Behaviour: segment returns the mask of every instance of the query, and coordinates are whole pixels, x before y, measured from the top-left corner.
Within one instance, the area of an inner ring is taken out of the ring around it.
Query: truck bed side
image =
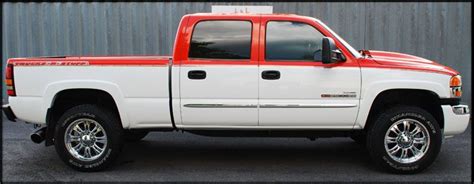
[[[115,101],[124,128],[171,127],[172,123],[169,113],[169,78],[168,71],[170,57],[166,56],[122,56],[118,57],[70,57],[38,58],[18,58],[10,59],[8,63],[13,65],[16,96],[8,98],[13,111],[18,118],[27,122],[46,123],[46,117],[47,111],[53,104],[56,96],[62,91],[76,89],[85,89],[100,90],[108,93]]]

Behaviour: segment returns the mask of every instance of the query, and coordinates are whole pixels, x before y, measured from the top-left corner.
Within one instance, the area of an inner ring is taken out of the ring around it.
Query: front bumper
[[[469,107],[466,105],[443,105],[440,107],[442,107],[444,118],[444,137],[448,137],[462,133],[465,131],[469,123],[470,119]]]
[[[16,117],[11,108],[8,104],[4,104],[2,107],[2,109],[8,120],[15,122],[17,118]]]

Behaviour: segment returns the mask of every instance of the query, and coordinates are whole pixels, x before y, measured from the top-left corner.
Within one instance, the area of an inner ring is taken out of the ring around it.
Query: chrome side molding
[[[354,104],[264,104],[259,106],[261,108],[348,108],[355,107],[358,105]],[[257,108],[258,106],[259,105],[253,104],[185,104],[184,107],[193,108]]]
[[[185,104],[184,107],[195,108],[257,108],[257,105],[251,104]]]
[[[358,105],[354,104],[264,104],[259,106],[261,107],[259,108],[346,108],[355,107]]]

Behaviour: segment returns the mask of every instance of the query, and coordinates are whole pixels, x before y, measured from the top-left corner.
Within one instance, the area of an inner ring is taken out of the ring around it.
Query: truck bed
[[[8,63],[13,65],[16,96],[9,98],[11,107],[18,117],[22,117],[24,121],[32,122],[45,123],[47,109],[54,103],[55,95],[64,90],[77,88],[86,89],[99,89],[109,93],[115,99],[124,128],[168,127],[172,127],[169,105],[169,71],[168,66],[171,56],[88,56],[84,57],[68,56],[61,56],[57,57],[15,58],[9,59]]]

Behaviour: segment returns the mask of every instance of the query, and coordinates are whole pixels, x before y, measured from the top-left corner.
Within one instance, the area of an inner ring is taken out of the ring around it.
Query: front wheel
[[[383,112],[376,120],[374,126],[368,131],[367,147],[371,155],[374,162],[379,166],[391,172],[406,174],[418,173],[425,169],[433,163],[439,153],[442,141],[441,131],[435,118],[428,112],[418,107],[412,106],[397,106]]]
[[[57,152],[60,157],[66,164],[75,169],[81,171],[96,171],[104,169],[112,163],[117,158],[122,146],[122,129],[118,117],[113,113],[107,110],[94,105],[79,105],[68,110],[63,114],[59,120],[55,130],[55,147]]]

